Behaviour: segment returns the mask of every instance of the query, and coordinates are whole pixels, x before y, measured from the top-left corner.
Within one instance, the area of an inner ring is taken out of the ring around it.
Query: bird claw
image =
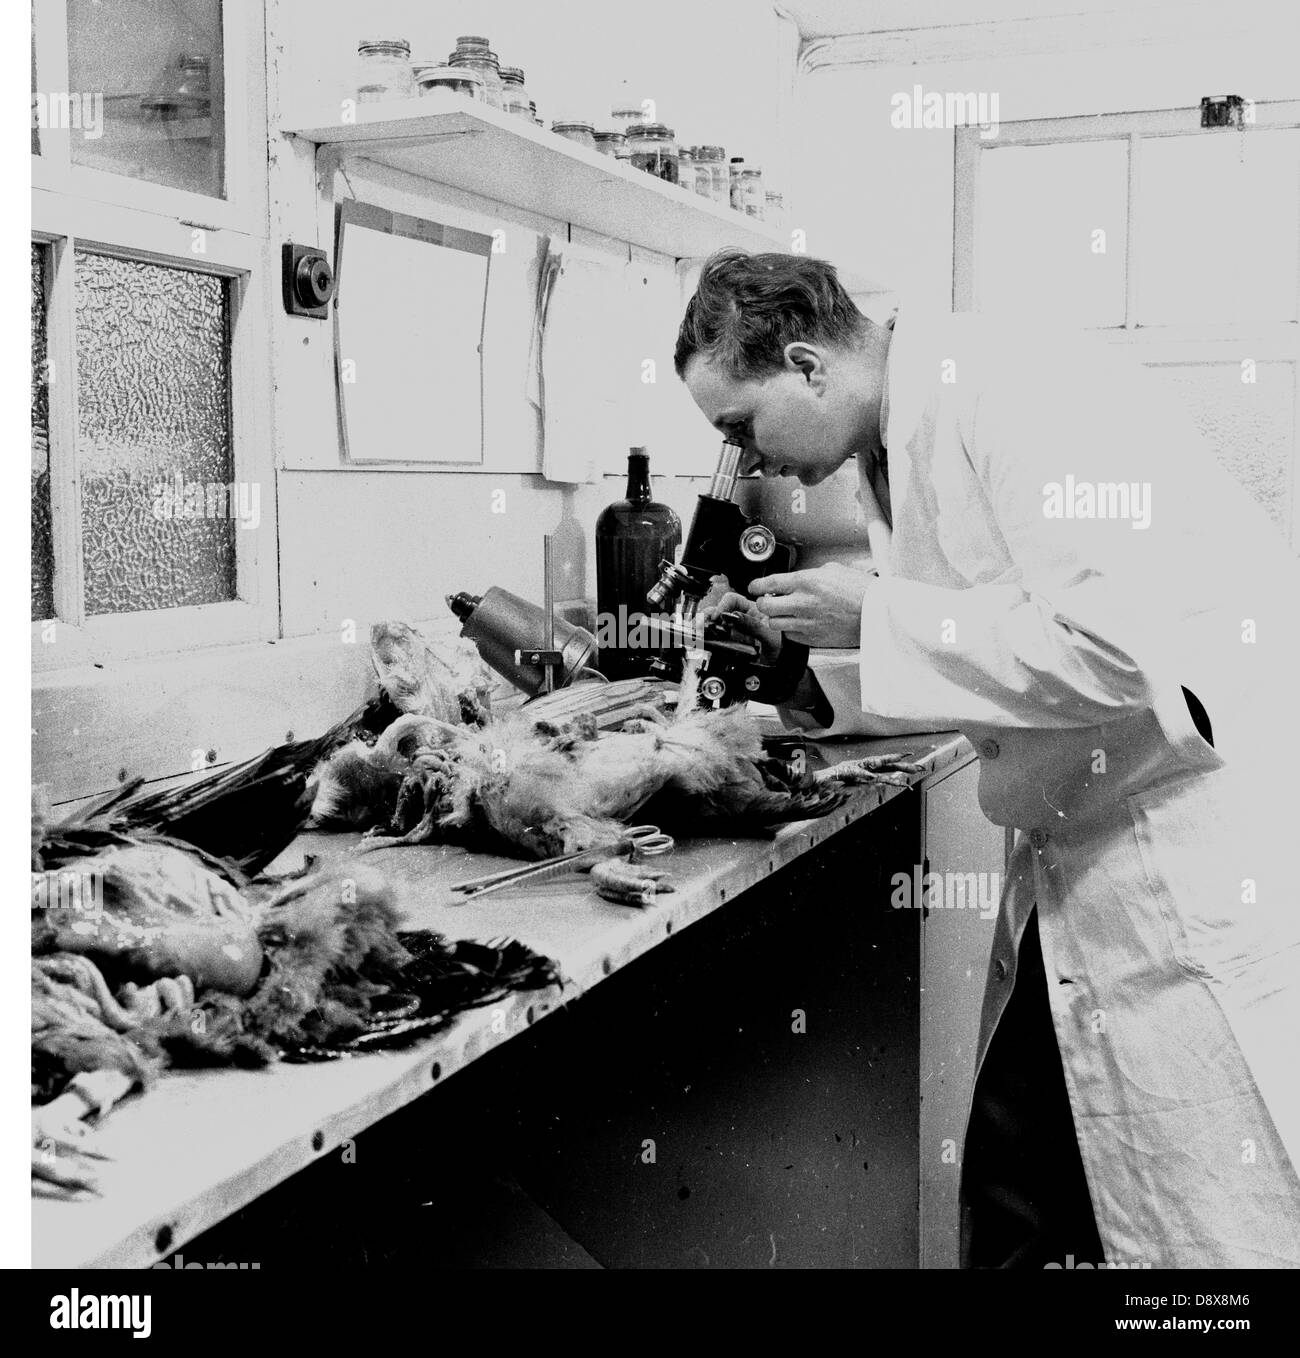
[[[31,1108],[31,1175],[33,1180],[67,1193],[84,1192],[98,1194],[98,1173],[93,1162],[105,1162],[110,1158],[96,1149],[92,1127],[84,1119],[85,1105],[77,1095],[61,1095],[50,1103]]]
[[[621,859],[600,861],[592,866],[590,874],[600,896],[615,903],[645,906],[652,904],[655,893],[670,893],[675,889],[665,881],[668,875],[665,871],[653,869]]]
[[[124,985],[117,996],[118,1002],[124,1009],[141,1020],[161,1017],[166,1014],[192,1009],[196,1002],[194,984],[190,977],[183,974],[173,978],[160,978],[149,985],[139,986],[131,981]]]

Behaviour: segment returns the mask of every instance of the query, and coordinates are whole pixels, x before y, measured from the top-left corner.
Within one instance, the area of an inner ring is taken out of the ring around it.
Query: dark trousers
[[[1048,1001],[1036,908],[1031,914],[1021,942],[1014,989],[994,1035],[975,1086],[963,1160],[962,1180],[964,1265],[973,1268],[1041,1268],[1050,1262],[1065,1266],[1069,1254],[1078,1263],[1100,1264],[1104,1258],[1082,1165]]]

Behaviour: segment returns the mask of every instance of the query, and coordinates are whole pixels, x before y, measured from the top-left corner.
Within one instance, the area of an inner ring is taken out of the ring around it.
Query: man
[[[1279,735],[1297,686],[1298,573],[1275,528],[1209,457],[1192,425],[1148,373],[1095,340],[1009,331],[972,316],[914,317],[904,305],[889,326],[862,317],[826,263],[804,257],[727,252],[708,260],[679,332],[675,365],[705,417],[744,446],[743,470],[816,484],[854,458],[877,574],[834,565],[755,580],[749,599],[729,594],[718,606],[743,612],[771,656],[787,638],[819,648],[858,648],[858,655],[816,656],[782,713],[788,723],[822,734],[958,728],[980,752],[980,804],[991,821],[1019,829],[993,941],[963,1164],[963,1259],[968,1265],[1014,1267],[1086,1262],[1158,1267],[1300,1266],[1300,1104],[1291,1045],[1300,1029],[1300,895],[1287,852],[1296,799],[1279,769]]]

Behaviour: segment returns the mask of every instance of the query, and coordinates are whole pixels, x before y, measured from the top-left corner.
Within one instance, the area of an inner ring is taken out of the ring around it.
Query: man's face
[[[745,475],[758,470],[764,477],[793,476],[808,487],[822,482],[855,453],[858,433],[843,358],[838,364],[810,346],[790,346],[783,369],[755,379],[735,379],[698,354],[686,366],[684,381],[699,409],[715,427],[745,448],[740,469]]]

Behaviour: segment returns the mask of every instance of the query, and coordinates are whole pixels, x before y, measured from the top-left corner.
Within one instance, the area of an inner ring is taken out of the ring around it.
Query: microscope
[[[772,703],[784,702],[797,686],[807,666],[808,647],[786,640],[776,661],[764,662],[761,645],[740,626],[738,615],[722,615],[701,626],[696,615],[716,576],[725,576],[732,590],[745,594],[750,583],[762,575],[794,569],[795,547],[779,542],[770,528],[747,517],[733,500],[743,448],[729,440],[725,441],[708,493],[700,495],[679,562],[661,561],[659,578],[647,593],[653,641],[639,658],[646,675],[680,684],[685,704],[724,707],[750,700]],[[544,538],[545,604],[541,608],[495,586],[481,596],[462,593],[447,598],[448,604],[487,663],[530,697],[562,687],[592,672],[598,643],[591,633],[554,617],[550,538]]]
[[[662,561],[660,578],[646,595],[652,613],[672,615],[663,629],[669,644],[648,666],[652,674],[682,683],[690,660],[697,667],[700,698],[719,708],[752,699],[765,702],[781,702],[797,684],[807,665],[808,647],[786,640],[776,662],[764,663],[760,644],[739,627],[735,615],[721,615],[701,628],[696,621],[697,610],[710,591],[714,576],[725,576],[732,591],[745,594],[751,581],[767,574],[788,572],[795,566],[795,547],[778,541],[771,529],[747,517],[734,500],[743,448],[727,438],[724,442],[708,492],[700,495],[679,562]]]

